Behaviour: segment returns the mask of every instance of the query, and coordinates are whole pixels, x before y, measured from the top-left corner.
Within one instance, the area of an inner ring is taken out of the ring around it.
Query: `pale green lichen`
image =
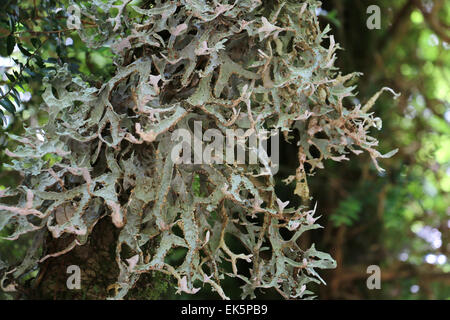
[[[346,87],[344,82],[357,74],[341,76],[333,65],[338,47],[327,28],[321,32],[316,14],[319,3],[313,0],[281,2],[268,17],[260,0],[222,1],[191,0],[159,1],[151,8],[128,7],[137,18],[129,18],[125,9],[129,1],[94,1],[81,12],[95,18],[99,8],[108,13],[115,6],[120,14],[107,21],[97,21],[103,32],[88,35],[83,28],[79,33],[90,47],[110,46],[116,55],[117,73],[98,90],[75,77],[64,66],[47,78],[43,98],[48,109],[49,122],[41,129],[27,129],[23,138],[10,136],[23,144],[8,155],[14,158],[10,167],[25,174],[25,181],[15,192],[21,195],[18,206],[0,205],[0,231],[8,224],[15,226],[15,231],[6,238],[13,240],[25,233],[34,232],[37,238],[22,264],[14,268],[0,267],[5,270],[3,280],[13,281],[4,289],[14,290],[14,279],[45,260],[63,254],[86,242],[95,224],[107,213],[116,227],[121,229],[116,251],[116,260],[121,273],[115,285],[117,299],[124,298],[143,273],[159,271],[175,277],[178,291],[195,294],[200,288],[193,283],[208,284],[223,298],[228,298],[221,285],[224,276],[242,279],[242,297],[255,297],[255,289],[275,288],[284,298],[303,298],[311,294],[305,287],[310,282],[323,282],[316,269],[334,268],[337,263],[327,254],[316,250],[314,245],[304,252],[296,242],[303,232],[321,227],[315,223],[315,210],[308,210],[309,195],[305,166],[323,168],[323,159],[346,160],[348,151],[358,154],[366,149],[376,164],[378,142],[367,133],[371,126],[379,128],[381,121],[368,111],[376,98],[369,101],[368,106],[344,106],[343,99],[353,95],[354,87]],[[304,207],[292,208],[278,199],[274,190],[274,178],[269,172],[260,178],[261,168],[248,165],[198,165],[176,164],[171,159],[171,130],[181,128],[191,131],[189,122],[200,119],[205,129],[214,128],[224,131],[228,128],[280,129],[287,139],[293,129],[299,130],[299,169],[286,182],[298,181],[295,193],[303,199]],[[56,238],[64,234],[74,234],[74,240],[66,250],[37,255],[47,230]],[[181,265],[171,265],[166,258],[173,248],[185,248],[186,254]],[[228,234],[240,240],[248,252],[237,254],[230,249],[225,240]],[[240,259],[251,264],[248,276],[236,265]],[[46,154],[58,155],[61,160],[51,165],[42,157]],[[143,248],[151,238],[157,246],[150,252]],[[282,238],[280,229],[290,230],[290,239]],[[309,150],[314,145],[321,154],[315,158]],[[134,254],[122,257],[125,244]],[[12,191],[2,191],[0,197],[13,196]],[[44,136],[43,142],[36,137],[37,130]],[[321,46],[324,39],[329,39],[329,47]],[[225,261],[231,262],[231,272],[227,271]],[[177,226],[183,231],[181,235],[173,232]],[[315,137],[319,132],[327,138]]]

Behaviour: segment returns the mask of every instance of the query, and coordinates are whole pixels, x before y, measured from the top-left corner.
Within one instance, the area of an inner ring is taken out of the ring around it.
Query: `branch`
[[[450,43],[450,36],[445,31],[448,30],[448,26],[444,25],[439,19],[438,14],[442,5],[442,1],[436,1],[431,12],[428,12],[420,0],[413,0],[422,13],[427,23],[432,30],[445,42]]]
[[[378,44],[378,51],[381,52],[384,48],[388,42],[388,40],[394,38],[396,33],[400,30],[402,25],[407,21],[410,15],[414,8],[414,1],[416,0],[408,0],[406,4],[399,10],[394,19],[394,21],[388,30],[387,30]]]

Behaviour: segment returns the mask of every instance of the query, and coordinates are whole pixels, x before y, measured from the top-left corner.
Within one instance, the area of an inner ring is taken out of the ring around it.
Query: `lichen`
[[[116,55],[117,72],[99,89],[73,75],[65,65],[46,78],[43,98],[49,114],[49,122],[41,128],[27,128],[24,137],[9,136],[23,144],[8,155],[13,158],[10,168],[23,172],[26,178],[16,190],[1,191],[0,197],[19,196],[18,205],[0,205],[0,229],[9,224],[16,228],[6,239],[13,240],[26,233],[43,234],[49,232],[56,238],[69,234],[74,240],[62,251],[37,254],[44,241],[42,235],[34,242],[22,264],[14,267],[4,267],[3,289],[13,290],[22,274],[46,260],[64,254],[85,243],[99,219],[110,219],[120,231],[116,246],[116,261],[120,274],[114,286],[114,299],[123,299],[144,273],[161,272],[176,279],[178,291],[194,294],[200,290],[194,283],[207,284],[224,299],[228,297],[221,284],[226,276],[242,280],[242,298],[255,298],[255,290],[273,288],[286,298],[305,298],[313,293],[306,289],[309,282],[324,283],[316,269],[334,268],[336,264],[330,255],[311,248],[303,251],[296,242],[305,231],[319,228],[314,209],[309,208],[310,199],[307,178],[328,159],[336,161],[348,160],[349,151],[358,154],[367,150],[379,170],[376,159],[383,156],[375,148],[379,142],[368,134],[371,127],[380,129],[381,120],[368,111],[377,97],[364,106],[344,103],[344,98],[354,96],[355,87],[346,87],[345,82],[358,74],[341,75],[334,64],[338,47],[328,27],[321,31],[316,13],[319,3],[313,0],[280,2],[269,16],[259,0],[223,1],[190,0],[160,1],[148,9],[128,5],[129,1],[93,1],[80,11],[96,19],[101,30],[93,35],[82,28],[79,33],[89,47],[108,46]],[[175,164],[171,158],[171,132],[175,129],[191,130],[191,122],[202,121],[204,129],[280,130],[288,141],[294,129],[299,131],[298,154],[299,166],[295,174],[287,179],[287,184],[296,181],[295,194],[301,197],[303,206],[296,208],[280,200],[274,190],[275,180],[271,172],[255,165],[209,164]],[[235,253],[229,247],[226,240],[230,235],[240,240],[247,252]],[[182,264],[171,264],[167,257],[176,248],[185,248]],[[119,14],[105,22],[98,12],[108,12],[115,7]],[[240,259],[249,263],[249,270],[239,267]],[[312,145],[320,152],[318,157],[310,152]],[[51,162],[43,156],[54,155]],[[152,240],[152,250],[145,245]],[[45,139],[36,138],[38,131]]]

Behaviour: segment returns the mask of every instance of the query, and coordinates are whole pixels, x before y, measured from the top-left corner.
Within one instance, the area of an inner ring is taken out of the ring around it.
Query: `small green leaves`
[[[353,197],[350,197],[340,202],[339,206],[330,218],[334,222],[335,226],[345,225],[350,227],[357,219],[361,209],[361,204],[359,200]]]

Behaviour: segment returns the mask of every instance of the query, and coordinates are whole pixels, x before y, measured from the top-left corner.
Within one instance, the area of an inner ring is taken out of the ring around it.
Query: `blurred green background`
[[[382,95],[372,110],[383,120],[383,129],[373,134],[381,143],[379,150],[383,153],[399,147],[399,152],[392,158],[379,161],[386,172],[380,175],[373,166],[368,155],[352,156],[350,161],[341,163],[329,162],[308,181],[324,228],[306,233],[301,240],[305,247],[315,242],[317,248],[330,253],[337,260],[338,268],[322,273],[328,285],[313,288],[319,299],[450,299],[449,229],[450,222],[450,1],[396,0],[325,0],[318,12],[323,29],[329,23],[337,41],[343,49],[338,52],[337,65],[344,74],[360,70],[363,74],[357,81],[360,102],[364,103],[382,87],[387,86],[402,94],[396,101],[388,94]],[[68,62],[73,72],[82,74],[93,83],[101,83],[114,73],[113,58],[108,48],[87,49],[76,33],[67,29],[63,8],[68,1],[44,0],[3,0],[0,6],[0,91],[1,97],[15,84],[10,104],[4,102],[0,107],[5,122],[0,131],[0,189],[16,185],[20,180],[20,175],[3,167],[9,160],[4,149],[14,149],[15,145],[4,133],[22,134],[24,124],[32,125],[46,122],[46,112],[41,108],[42,77],[57,65]],[[279,197],[294,204],[296,200],[288,198],[294,192],[280,182],[294,172],[297,165],[292,146],[285,144],[280,149],[282,162],[277,185]],[[0,260],[14,262],[23,257],[28,238],[14,242],[0,241]],[[366,285],[368,265],[378,265],[381,269],[381,290],[369,290]],[[381,8],[381,29],[368,30],[366,23],[368,18],[367,7],[374,4]],[[206,293],[195,296],[175,296],[169,289],[164,298],[216,298]],[[224,286],[229,290],[237,289],[237,283],[230,281]],[[277,298],[271,291],[258,298]]]

